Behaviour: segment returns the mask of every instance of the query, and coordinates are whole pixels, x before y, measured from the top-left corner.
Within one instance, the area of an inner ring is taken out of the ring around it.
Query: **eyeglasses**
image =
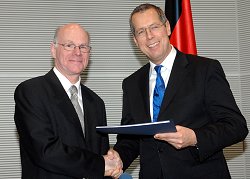
[[[149,26],[144,28],[141,28],[135,32],[135,36],[138,37],[145,37],[147,32],[147,29],[149,29],[149,31],[153,33],[155,32],[159,32],[160,28],[164,25],[166,24],[153,24]]]
[[[91,46],[86,45],[82,45],[76,46],[75,44],[71,43],[64,43],[66,44],[56,43],[63,46],[65,50],[70,51],[76,50],[75,49],[77,46],[82,53],[86,53],[90,52],[91,48]]]

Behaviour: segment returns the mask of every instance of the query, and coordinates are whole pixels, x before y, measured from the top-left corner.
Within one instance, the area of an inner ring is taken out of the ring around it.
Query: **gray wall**
[[[146,2],[153,3],[164,9],[165,0],[144,1],[138,0],[67,0],[0,0],[0,102],[0,178],[17,179],[21,177],[18,138],[13,120],[14,108],[13,92],[16,86],[22,81],[29,78],[44,74],[52,68],[53,62],[50,56],[49,45],[56,27],[65,23],[74,22],[82,24],[90,32],[93,50],[91,56],[91,62],[87,70],[82,74],[83,82],[101,96],[105,101],[109,125],[119,125],[121,114],[122,95],[121,84],[123,79],[148,61],[133,44],[129,30],[128,18],[130,13],[136,5]],[[249,106],[250,96],[249,86],[250,80],[249,44],[250,40],[249,29],[250,2],[246,0],[191,0],[198,53],[200,55],[218,59],[222,64],[238,104],[249,124],[250,116]],[[245,179],[250,177],[250,140],[248,136],[245,141],[229,147],[225,151],[226,158],[233,178]],[[134,178],[138,178],[138,160],[136,160],[128,171]],[[115,135],[110,135],[111,144],[115,144]]]

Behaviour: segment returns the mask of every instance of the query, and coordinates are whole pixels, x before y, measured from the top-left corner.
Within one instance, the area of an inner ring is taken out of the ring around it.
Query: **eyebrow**
[[[77,44],[72,41],[70,40],[65,42],[66,45],[66,43],[69,44],[71,43],[75,45]],[[79,45],[89,45],[89,43],[83,42]]]
[[[139,29],[144,29],[149,27],[153,25],[160,25],[160,23],[153,23],[149,25],[144,27],[138,28]]]

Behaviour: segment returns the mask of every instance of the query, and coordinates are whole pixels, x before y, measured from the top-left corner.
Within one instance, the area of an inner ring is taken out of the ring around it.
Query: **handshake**
[[[107,155],[103,155],[105,162],[105,174],[103,175],[108,176],[110,176],[115,179],[119,178],[120,176],[123,172],[122,167],[123,169],[123,164],[121,159],[119,155],[115,150],[111,149],[107,152]]]

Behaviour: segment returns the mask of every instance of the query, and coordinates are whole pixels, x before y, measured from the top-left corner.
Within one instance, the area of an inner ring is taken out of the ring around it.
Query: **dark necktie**
[[[161,75],[161,69],[162,65],[157,65],[159,66],[155,66],[155,68],[154,68],[157,74],[155,88],[154,87],[153,100],[153,122],[156,122],[158,119],[158,117],[160,109],[164,94],[165,90],[165,86],[164,81]]]
[[[83,113],[78,101],[78,91],[75,85],[72,85],[69,90],[71,94],[71,101],[78,115],[81,125],[83,132],[84,134],[84,120]]]

